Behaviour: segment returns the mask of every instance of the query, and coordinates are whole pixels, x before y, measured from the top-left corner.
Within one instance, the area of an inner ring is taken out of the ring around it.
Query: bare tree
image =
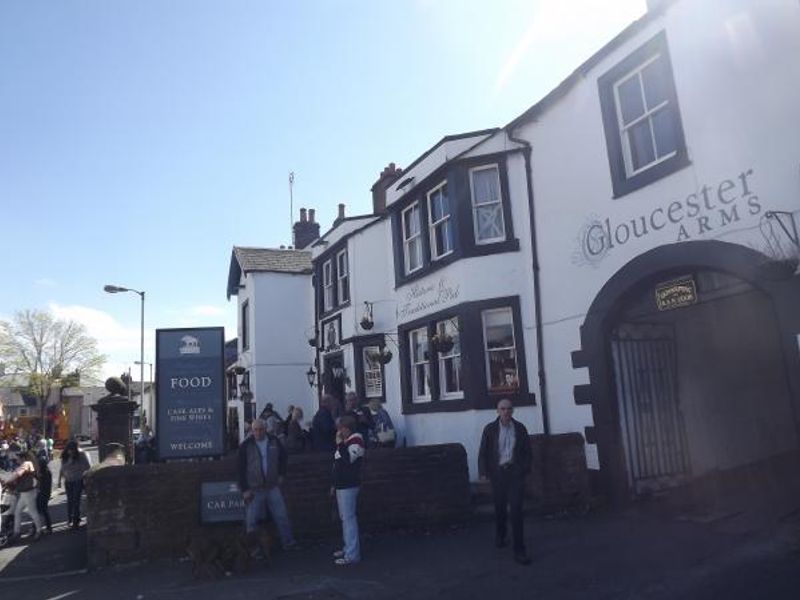
[[[71,320],[67,321],[58,319],[50,312],[39,310],[24,310],[16,312],[10,321],[0,321],[0,362],[4,363],[6,372],[15,372],[27,377],[27,386],[20,391],[36,399],[44,432],[47,402],[53,390],[80,384],[80,380],[96,382],[106,357],[98,352],[96,339],[89,336],[84,325]]]

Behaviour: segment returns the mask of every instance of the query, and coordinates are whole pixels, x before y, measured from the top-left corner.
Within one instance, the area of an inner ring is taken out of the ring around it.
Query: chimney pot
[[[308,210],[308,220],[311,224],[315,222],[315,208],[314,210],[313,208]]]
[[[337,219],[340,220],[345,218],[345,204],[343,203],[339,203],[338,206],[338,215]]]
[[[306,222],[307,220],[307,213],[305,208],[300,208],[300,222]]]

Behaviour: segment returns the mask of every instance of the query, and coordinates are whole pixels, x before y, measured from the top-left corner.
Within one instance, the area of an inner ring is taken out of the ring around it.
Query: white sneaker
[[[340,559],[344,558],[345,554],[344,550],[340,549],[333,552],[333,558],[336,559]]]

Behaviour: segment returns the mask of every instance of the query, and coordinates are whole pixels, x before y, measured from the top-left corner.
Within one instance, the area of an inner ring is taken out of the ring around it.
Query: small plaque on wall
[[[692,278],[662,284],[656,287],[655,292],[655,297],[657,308],[661,311],[670,310],[695,304],[697,300],[696,284]]]

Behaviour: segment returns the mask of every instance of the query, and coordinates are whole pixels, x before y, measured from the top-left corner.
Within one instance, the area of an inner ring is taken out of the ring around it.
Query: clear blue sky
[[[295,171],[295,207],[314,207],[325,230],[343,201],[349,215],[370,211],[370,188],[383,166],[392,161],[403,167],[445,135],[506,124],[554,87],[585,59],[645,11],[644,0],[406,0],[248,1],[240,0],[3,0],[0,6],[0,319],[24,308],[50,308],[60,316],[83,321],[110,359],[106,374],[118,373],[138,360],[139,300],[134,294],[108,295],[101,290],[108,282],[147,291],[145,361],[153,361],[153,328],[225,324],[227,338],[235,337],[235,301],[226,302],[226,280],[232,245],[273,246],[290,243],[287,173]]]

